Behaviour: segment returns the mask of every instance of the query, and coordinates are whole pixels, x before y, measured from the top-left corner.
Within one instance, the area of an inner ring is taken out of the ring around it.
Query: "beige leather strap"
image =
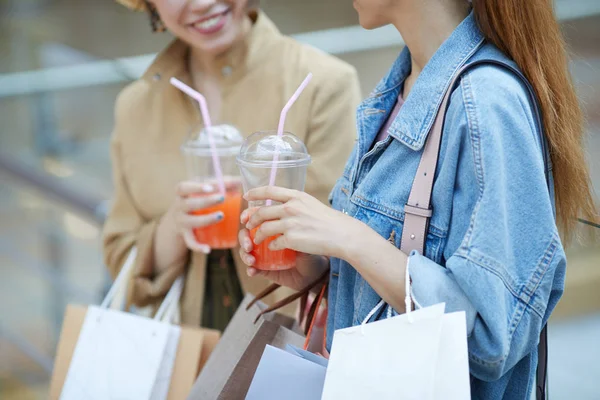
[[[468,66],[460,69],[455,75],[450,84],[444,97],[433,125],[429,133],[411,190],[408,201],[404,208],[404,223],[400,249],[407,254],[414,250],[418,251],[423,255],[429,219],[432,215],[431,202],[431,197],[435,172],[436,170],[445,116],[448,102],[454,85]]]

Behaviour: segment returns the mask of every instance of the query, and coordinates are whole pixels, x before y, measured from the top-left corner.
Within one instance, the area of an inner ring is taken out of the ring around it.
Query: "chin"
[[[371,20],[373,19],[363,18],[359,16],[359,23],[363,29],[371,30],[376,29],[381,27],[385,25],[380,23],[376,21]]]
[[[224,53],[228,51],[233,47],[234,41],[230,40],[218,40],[208,43],[203,43],[197,46],[196,47],[206,54],[217,55]]]
[[[197,40],[197,38],[191,37],[187,41],[190,45],[203,53],[213,55],[218,55],[226,52],[231,49],[234,45],[236,41],[236,35],[228,32],[229,33],[207,40]]]

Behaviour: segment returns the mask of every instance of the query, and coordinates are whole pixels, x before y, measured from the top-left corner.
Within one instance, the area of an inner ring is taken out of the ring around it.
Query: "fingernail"
[[[219,221],[223,219],[224,218],[224,214],[221,212],[219,212],[218,214],[217,212],[216,219]]]
[[[245,241],[244,239],[244,247],[246,251],[250,251],[251,249],[251,245],[252,245],[250,241],[251,240],[246,239]]]
[[[220,204],[221,203],[225,201],[225,197],[221,195],[221,197],[220,195],[217,200]]]

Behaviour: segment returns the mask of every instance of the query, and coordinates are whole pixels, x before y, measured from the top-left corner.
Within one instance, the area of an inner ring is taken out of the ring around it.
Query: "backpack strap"
[[[458,70],[452,80],[445,94],[432,127],[429,133],[413,183],[408,201],[404,208],[404,223],[401,242],[401,250],[408,255],[414,250],[424,254],[425,245],[429,222],[433,212],[431,205],[431,198],[446,113],[450,97],[464,73],[481,65],[490,64],[505,68],[520,78],[525,85],[534,106],[534,116],[540,132],[540,142],[542,149],[546,181],[549,191],[551,190],[548,169],[548,153],[546,141],[543,134],[543,123],[534,89],[523,73],[508,63],[492,59],[481,59],[465,65]],[[543,326],[538,347],[538,355],[536,400],[546,400],[547,366],[547,326]]]

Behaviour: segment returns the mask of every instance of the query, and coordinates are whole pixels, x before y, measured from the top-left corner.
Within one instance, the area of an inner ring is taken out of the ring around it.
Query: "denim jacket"
[[[472,396],[477,399],[526,399],[534,388],[539,334],[563,292],[566,260],[555,222],[553,190],[548,189],[545,171],[552,186],[550,165],[544,163],[540,129],[534,117],[534,103],[520,78],[502,67],[486,64],[466,72],[450,96],[432,195],[433,214],[427,232],[425,254],[410,254],[410,271],[415,299],[423,306],[445,302],[447,312],[466,311]],[[399,248],[403,228],[404,210],[426,139],[451,78],[462,65],[481,59],[493,59],[515,64],[497,48],[485,41],[471,13],[457,28],[426,65],[400,111],[391,125],[387,139],[372,146],[378,132],[393,108],[401,87],[411,68],[409,50],[405,48],[387,75],[357,110],[358,139],[344,171],[331,193],[330,200],[334,208],[364,222]],[[331,259],[327,345],[330,350],[334,330],[360,324],[381,298],[351,265],[341,259]]]

